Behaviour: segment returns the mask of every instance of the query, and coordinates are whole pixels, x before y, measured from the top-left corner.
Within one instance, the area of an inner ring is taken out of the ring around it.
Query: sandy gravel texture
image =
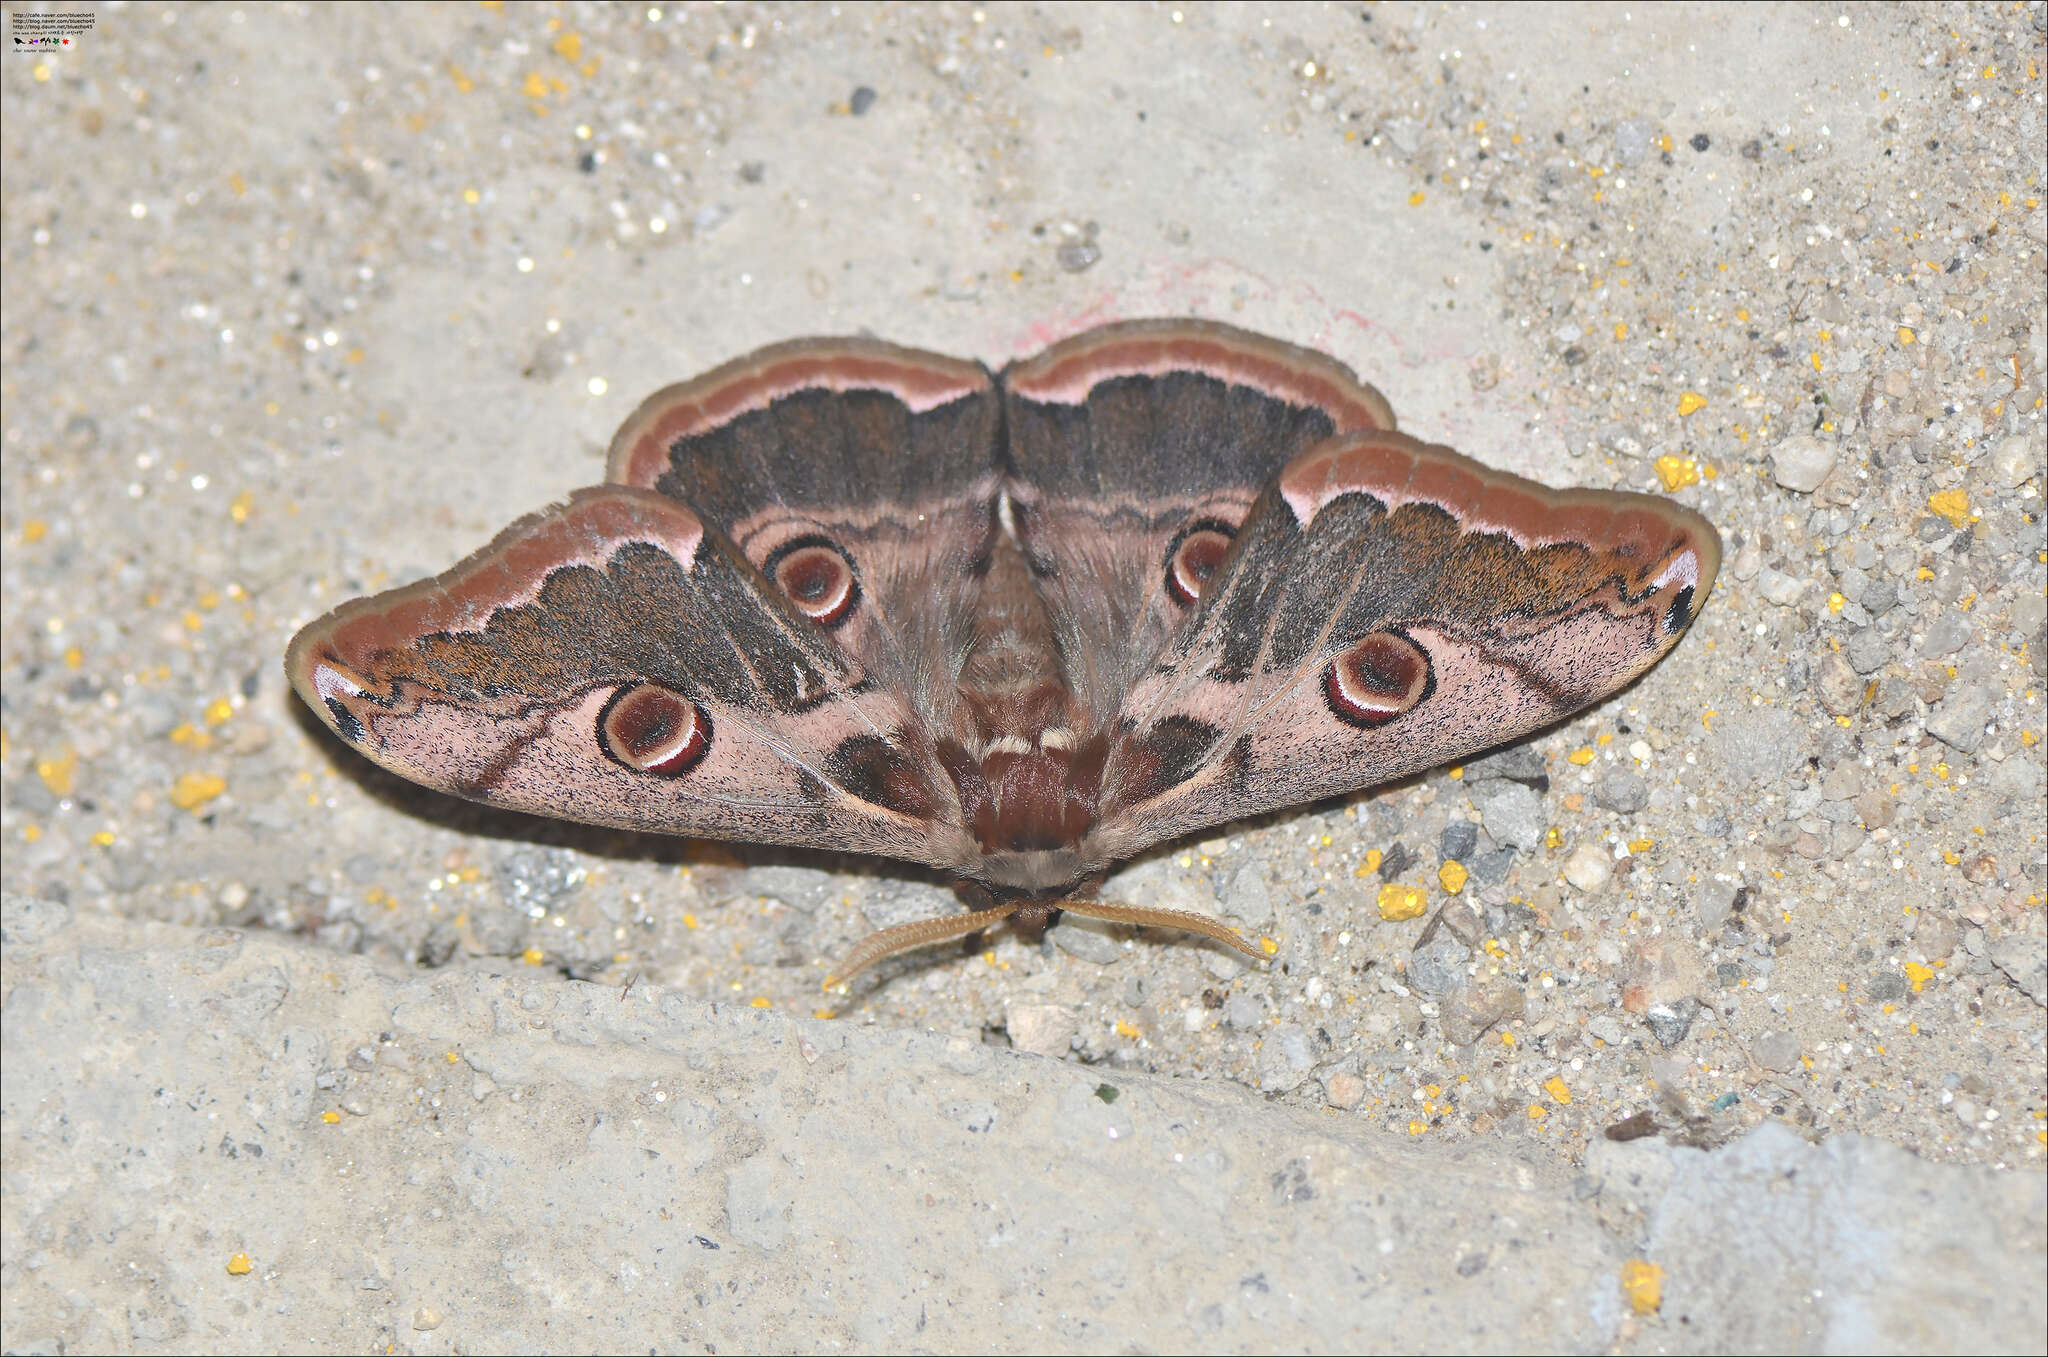
[[[2044,845],[2044,7],[602,7],[98,6],[67,48],[8,51],[0,70],[0,794],[7,907],[1,1285],[9,1349],[1104,1347],[2038,1348],[2043,1323]],[[871,929],[957,907],[945,884],[884,863],[626,835],[484,811],[390,779],[327,738],[284,688],[278,661],[293,630],[345,598],[442,569],[511,520],[598,478],[611,429],[653,388],[794,334],[862,332],[999,363],[1104,319],[1207,315],[1329,351],[1385,390],[1409,431],[1543,481],[1667,492],[1721,528],[1724,575],[1693,634],[1640,684],[1582,718],[1490,759],[1174,845],[1111,878],[1111,897],[1219,912],[1278,947],[1263,969],[1190,941],[1079,924],[890,963],[845,996],[820,996],[824,962]]]

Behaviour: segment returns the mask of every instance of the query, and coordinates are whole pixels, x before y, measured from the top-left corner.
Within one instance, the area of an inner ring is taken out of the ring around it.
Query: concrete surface
[[[0,1297],[8,1350],[789,1348],[2040,1349],[2047,966],[2043,755],[2044,8],[1952,7],[92,6],[71,44],[0,61],[0,873],[8,889]],[[278,664],[292,630],[345,597],[443,568],[510,520],[597,478],[609,433],[647,391],[773,339],[860,330],[999,363],[1102,319],[1205,314],[1330,351],[1386,390],[1407,429],[1544,480],[1670,492],[1722,528],[1725,574],[1686,644],[1614,702],[1500,756],[1174,845],[1112,878],[1113,895],[1223,913],[1279,946],[1262,970],[1187,941],[1082,925],[894,962],[822,1009],[823,963],[869,929],[954,906],[945,886],[883,863],[628,836],[481,812],[379,775],[294,709]],[[1389,886],[1421,890],[1422,917],[1380,907]]]

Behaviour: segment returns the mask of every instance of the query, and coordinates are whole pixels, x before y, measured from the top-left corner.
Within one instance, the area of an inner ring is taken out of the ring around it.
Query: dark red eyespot
[[[1216,520],[1202,520],[1185,529],[1174,539],[1165,560],[1165,580],[1169,592],[1182,606],[1191,606],[1197,602],[1228,551],[1235,534],[1234,527]]]
[[[1421,703],[1434,690],[1434,678],[1427,654],[1400,632],[1388,630],[1369,634],[1339,654],[1326,673],[1324,685],[1327,703],[1339,719],[1367,729],[1384,725]]]
[[[764,570],[801,613],[823,627],[832,628],[849,616],[861,594],[851,561],[838,546],[821,536],[807,536],[784,544],[769,556]]]
[[[598,719],[598,740],[603,751],[616,762],[633,770],[668,777],[678,777],[690,771],[709,751],[713,728],[706,710],[670,689],[648,682],[621,689],[603,706]]]

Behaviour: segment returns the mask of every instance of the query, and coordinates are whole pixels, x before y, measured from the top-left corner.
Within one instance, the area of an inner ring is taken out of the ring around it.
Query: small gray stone
[[[1515,851],[1511,848],[1501,848],[1490,852],[1476,853],[1465,863],[1470,873],[1470,880],[1474,885],[1483,887],[1505,880],[1511,868],[1515,857]]]
[[[1645,1013],[1645,1020],[1653,1035],[1665,1049],[1672,1049],[1685,1039],[1701,1006],[1696,999],[1682,998],[1669,1003],[1653,1005]]]
[[[1614,147],[1617,160],[1623,164],[1632,164],[1640,160],[1647,152],[1652,142],[1653,131],[1649,123],[1643,119],[1631,118],[1617,124],[1614,131]]]
[[[1859,675],[1869,675],[1883,666],[1892,655],[1893,644],[1874,627],[1867,627],[1853,634],[1844,648],[1843,653],[1850,667]]]
[[[1877,1003],[1897,1003],[1904,999],[1908,991],[1908,983],[1901,974],[1887,971],[1872,978],[1867,988],[1868,999]]]
[[[1548,790],[1548,776],[1544,757],[1535,747],[1524,744],[1506,748],[1464,764],[1464,781],[1469,785],[1498,780],[1517,782],[1538,790]]]
[[[1455,819],[1446,823],[1440,837],[1440,852],[1443,860],[1465,862],[1472,856],[1477,844],[1478,826],[1467,820]]]
[[[1821,661],[1814,679],[1814,685],[1824,709],[1834,716],[1850,715],[1861,708],[1867,682],[1840,654],[1830,653]]]
[[[1246,863],[1232,875],[1220,902],[1223,910],[1251,927],[1263,927],[1270,923],[1275,915],[1272,893],[1263,869],[1258,863]]]
[[[1994,470],[2008,488],[2017,488],[2027,481],[2041,474],[2043,459],[2033,440],[2021,435],[2013,435],[2002,440],[1994,452],[1991,461]]]
[[[1797,603],[1806,590],[1808,582],[1767,566],[1759,574],[1756,582],[1758,590],[1766,600],[1777,606],[1789,607]]]
[[[1067,1052],[1079,1028],[1078,1017],[1072,1010],[1060,1005],[1019,1003],[1010,1005],[1006,1011],[1005,1026],[1014,1049],[1057,1058]]]
[[[1646,780],[1630,768],[1615,767],[1608,770],[1597,785],[1595,796],[1599,804],[1620,814],[1633,814],[1647,807],[1649,797]]]
[[[1973,684],[1956,688],[1942,699],[1927,721],[1927,732],[1962,753],[1975,754],[1991,715],[1992,698],[1983,686]]]
[[[1717,751],[1730,777],[1740,784],[1759,784],[1779,779],[1802,761],[1806,745],[1798,716],[1783,708],[1747,708],[1723,718],[1717,725]]]
[[[1495,842],[1512,849],[1531,852],[1542,846],[1545,830],[1543,801],[1536,791],[1518,781],[1498,781],[1486,785],[1483,796],[1476,796],[1486,831]]]
[[[1701,884],[1695,896],[1695,909],[1703,929],[1710,933],[1719,931],[1732,915],[1739,888],[1730,883],[1710,880]]]
[[[793,866],[763,866],[749,869],[742,874],[746,892],[775,899],[795,910],[809,913],[838,893],[841,884],[832,874],[812,869]]]
[[[1786,1031],[1772,1031],[1754,1042],[1753,1050],[1759,1062],[1769,1069],[1782,1073],[1790,1072],[1800,1066],[1801,1046],[1798,1038]]]
[[[37,943],[69,926],[73,916],[72,910],[68,904],[32,895],[8,893],[0,903],[0,937],[9,946],[26,946]]]
[[[2010,933],[1991,944],[1989,954],[1991,962],[2038,1005],[2048,1007],[2048,941],[2038,935]]]
[[[1945,657],[1961,649],[1970,640],[1971,630],[1970,619],[1959,611],[1947,610],[1933,620],[1926,629],[1922,644],[1922,653],[1929,657]]]
[[[1462,988],[1466,982],[1464,966],[1470,955],[1469,949],[1448,931],[1443,931],[1411,953],[1408,965],[1410,983],[1415,990],[1426,997],[1438,998]]]
[[[1224,1024],[1231,1029],[1242,1031],[1255,1028],[1263,1023],[1265,1014],[1264,1008],[1255,997],[1242,991],[1232,994],[1225,1002],[1222,1010]]]
[[[865,116],[878,100],[878,92],[872,87],[863,85],[855,88],[848,99],[848,111],[855,117]]]
[[[1059,245],[1056,252],[1057,261],[1063,270],[1072,273],[1084,271],[1101,260],[1102,251],[1098,243],[1091,239],[1075,239],[1066,241]]]
[[[1524,1015],[1526,1011],[1526,996],[1522,987],[1508,980],[1498,980],[1486,984],[1470,987],[1453,996],[1445,1002],[1441,1020],[1445,1036],[1457,1045],[1470,1045],[1487,1032]]]
[[[1117,942],[1102,931],[1107,925],[1066,916],[1048,933],[1054,943],[1063,952],[1096,965],[1111,965],[1122,959],[1122,950]]]
[[[1835,447],[1810,436],[1798,435],[1781,441],[1773,450],[1774,478],[1781,487],[1800,493],[1810,493],[1819,487],[1833,468],[1837,456]]]

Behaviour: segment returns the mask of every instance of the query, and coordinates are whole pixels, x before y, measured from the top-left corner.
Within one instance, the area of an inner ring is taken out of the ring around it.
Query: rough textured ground
[[[2039,1347],[2044,1150],[2044,627],[2043,6],[1963,8],[888,8],[102,7],[69,47],[0,64],[0,493],[6,962],[4,1285],[8,1348],[1128,1346],[1810,1347]],[[1280,947],[1263,971],[1193,943],[1082,926],[889,965],[818,1020],[820,963],[870,928],[954,906],[943,885],[878,864],[620,835],[484,812],[398,783],[357,761],[293,706],[278,661],[293,629],[348,596],[443,568],[511,519],[596,479],[610,430],[651,389],[772,339],[858,330],[999,363],[1101,319],[1206,314],[1331,351],[1384,389],[1409,430],[1542,480],[1669,492],[1721,527],[1728,560],[1701,621],[1675,655],[1613,703],[1502,756],[1177,846],[1114,877],[1112,895],[1221,912]],[[1393,920],[1393,885],[1419,889],[1425,913]]]

